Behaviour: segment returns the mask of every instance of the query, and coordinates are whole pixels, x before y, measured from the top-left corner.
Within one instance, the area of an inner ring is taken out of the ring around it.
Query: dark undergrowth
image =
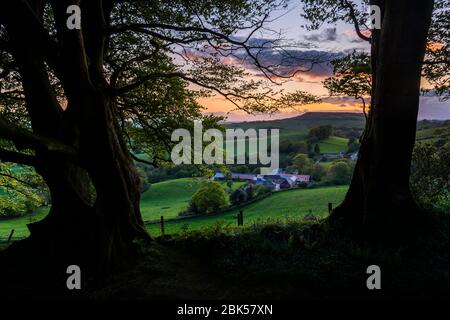
[[[220,223],[202,231],[185,232],[174,236],[159,237],[150,244],[138,244],[143,258],[139,263],[126,272],[119,273],[101,285],[85,282],[83,289],[75,295],[57,292],[35,296],[39,289],[29,291],[28,297],[41,298],[75,298],[100,300],[115,299],[369,299],[450,298],[450,215],[439,214],[435,217],[438,222],[433,231],[416,239],[407,245],[377,248],[372,245],[358,243],[334,230],[329,230],[321,222],[294,222],[257,225],[236,229],[224,228]],[[368,276],[366,272],[368,265],[378,265],[381,269],[381,290],[368,290],[366,284]],[[15,292],[11,289],[9,297],[14,297]]]
[[[438,215],[439,226],[428,236],[424,236],[406,246],[376,248],[367,244],[359,244],[333,230],[329,230],[320,223],[297,223],[256,225],[240,229],[224,229],[219,223],[201,232],[188,232],[174,236],[161,237],[150,247],[142,247],[146,259],[130,273],[124,274],[103,289],[93,291],[91,297],[102,299],[117,298],[238,299],[244,298],[261,299],[343,299],[450,298],[450,220],[448,215]],[[381,290],[368,290],[366,284],[368,276],[366,272],[369,265],[378,265],[381,270]]]

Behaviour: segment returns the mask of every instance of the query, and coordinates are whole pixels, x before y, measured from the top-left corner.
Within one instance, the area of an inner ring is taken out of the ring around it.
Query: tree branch
[[[0,148],[0,159],[6,162],[10,162],[15,163],[31,166],[35,165],[36,161],[35,157],[30,155],[12,151]]]
[[[354,24],[355,30],[357,34],[361,39],[370,43],[372,40],[371,38],[364,35],[361,31],[360,27],[353,5],[346,0],[341,0],[341,5],[345,8],[349,10],[349,13],[350,17]]]
[[[71,158],[75,158],[79,155],[76,149],[59,141],[40,136],[23,129],[0,118],[0,137],[4,139],[12,141],[18,149],[30,149],[42,151],[52,152],[62,154]]]
[[[140,158],[136,156],[131,152],[130,151],[131,156],[135,161],[149,165],[153,166],[155,165],[154,163]]]
[[[7,178],[12,179],[16,181],[32,188],[36,187],[36,186],[28,182],[17,177],[13,175],[1,172],[0,171],[0,176],[6,177]]]

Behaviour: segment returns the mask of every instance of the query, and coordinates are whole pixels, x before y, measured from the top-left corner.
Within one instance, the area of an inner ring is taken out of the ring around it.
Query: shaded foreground
[[[45,270],[35,269],[37,265],[22,265],[8,271],[7,276],[0,279],[8,288],[1,291],[5,298],[25,297],[71,299],[75,298],[101,300],[119,299],[311,299],[356,298],[360,299],[411,298],[450,298],[450,216],[437,214],[433,233],[422,234],[412,244],[388,248],[374,248],[367,245],[360,245],[333,230],[328,230],[323,224],[313,223],[265,224],[238,230],[223,229],[221,224],[217,224],[201,232],[188,232],[174,236],[159,237],[150,244],[137,244],[143,258],[129,270],[117,273],[114,277],[103,283],[83,282],[83,290],[75,292],[65,289],[65,273],[53,278],[54,283],[45,285],[42,281]],[[366,284],[367,277],[366,270],[369,265],[378,265],[381,269],[381,290],[368,290]],[[2,276],[6,272],[3,265]]]

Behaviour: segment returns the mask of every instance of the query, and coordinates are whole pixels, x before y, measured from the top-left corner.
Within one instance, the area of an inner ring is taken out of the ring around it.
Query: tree
[[[326,139],[332,135],[333,131],[333,127],[330,125],[326,125],[322,126],[316,127],[310,129],[307,137],[310,142],[312,143],[320,141]]]
[[[133,260],[136,239],[149,240],[139,209],[140,191],[139,175],[133,161],[152,163],[168,153],[171,128],[189,126],[189,120],[201,118],[196,98],[203,95],[219,94],[242,110],[249,112],[270,112],[300,103],[316,101],[314,97],[302,92],[284,94],[266,86],[265,80],[249,82],[246,71],[222,62],[221,57],[242,59],[243,55],[263,76],[285,78],[308,69],[309,60],[293,74],[279,74],[280,64],[265,65],[258,60],[260,53],[266,49],[283,51],[278,39],[263,44],[253,40],[252,35],[263,27],[271,11],[284,3],[275,0],[203,1],[138,1],[78,0],[82,14],[81,29],[67,29],[67,8],[75,2],[68,0],[5,0],[0,3],[0,69],[2,112],[0,120],[0,137],[8,142],[8,147],[0,149],[0,158],[5,161],[31,166],[42,176],[50,191],[52,202],[51,210],[45,220],[29,225],[31,237],[9,251],[27,249],[31,259],[46,261],[56,269],[76,262],[90,275],[105,276],[116,266]],[[144,160],[129,152],[129,147],[152,148],[152,160]],[[194,91],[188,88],[189,84],[201,88]],[[95,201],[91,202],[92,186],[95,192]],[[240,31],[241,38],[233,36]],[[206,123],[216,119],[205,118]]]
[[[6,217],[19,216],[31,212],[38,207],[44,205],[48,200],[48,193],[42,180],[34,171],[29,168],[5,163],[0,163],[0,217]]]
[[[319,163],[315,163],[317,164],[314,164],[311,172],[312,178],[315,181],[322,181],[322,179],[326,176],[327,172],[327,167]]]
[[[301,153],[296,155],[293,159],[293,167],[301,174],[306,174],[310,172],[312,168],[313,164],[313,161],[309,158],[307,154],[303,154]]]
[[[320,149],[319,144],[315,144],[314,148],[314,152],[317,156],[318,155],[320,154]]]
[[[434,144],[428,143],[420,143],[416,145],[413,154],[411,180],[411,187],[414,197],[418,200],[419,204],[427,208],[434,207],[438,207],[450,209],[450,141],[447,141],[443,146],[439,147]]]
[[[228,196],[220,184],[214,181],[204,180],[201,184],[199,188],[192,197],[192,202],[193,204],[200,214],[207,214],[215,211],[220,210],[228,206]]]
[[[347,153],[352,153],[358,151],[360,146],[359,142],[353,137],[351,138],[350,138],[347,144]]]
[[[230,201],[232,205],[237,205],[243,203],[247,201],[247,195],[246,191],[240,188],[239,188],[235,190],[230,194]]]
[[[423,217],[423,212],[419,209],[412,196],[409,184],[411,158],[414,144],[419,101],[421,73],[425,55],[434,2],[433,0],[400,0],[396,1],[374,0],[369,1],[371,5],[378,5],[381,10],[381,29],[361,30],[366,18],[362,6],[356,5],[354,1],[328,0],[324,1],[310,0],[305,2],[305,17],[313,21],[312,27],[317,27],[324,21],[333,23],[342,20],[354,24],[358,37],[371,43],[371,104],[358,158],[350,187],[343,203],[334,210],[328,220],[330,224],[338,225],[350,231],[378,242],[384,242],[390,239],[400,240],[407,238],[407,232],[418,229],[409,226],[418,227]]]
[[[450,97],[450,76],[448,72],[450,65],[450,33],[449,29],[450,19],[450,4],[448,0],[437,0],[435,3],[435,9],[432,16],[432,22],[429,33],[429,40],[427,44],[426,57],[424,68],[424,75],[432,86],[432,89],[426,91],[433,91],[444,100],[448,100]]]
[[[348,160],[344,159],[336,161],[331,165],[326,174],[326,180],[334,184],[340,185],[349,184],[351,180],[353,170],[353,166],[352,165]]]
[[[366,97],[370,95],[372,83],[370,65],[370,57],[367,53],[354,51],[354,52],[346,56],[335,59],[330,63],[333,67],[333,76],[328,78],[323,82],[325,87],[331,96],[337,96],[342,95],[351,97],[358,99],[362,102],[363,110],[366,117]]]

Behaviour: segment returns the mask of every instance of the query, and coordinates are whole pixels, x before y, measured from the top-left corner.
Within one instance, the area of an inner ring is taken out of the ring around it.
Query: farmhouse
[[[325,153],[321,155],[323,161],[324,160],[332,160],[339,159],[344,157],[344,153],[342,152],[338,152],[340,153]]]
[[[236,173],[232,173],[231,176],[232,179],[235,180],[253,181],[257,178],[255,174]]]
[[[349,159],[353,161],[356,161],[358,157],[358,152],[356,152],[351,154],[350,153]]]
[[[213,179],[214,180],[223,180],[225,179],[225,175],[223,173],[219,172],[218,172],[214,174]]]
[[[231,179],[234,180],[241,180],[249,182],[252,181],[256,180],[256,178],[257,178],[255,174],[239,173],[231,173]],[[215,173],[212,179],[215,180],[225,180],[226,178],[224,174],[220,172],[216,172],[218,173]]]
[[[300,183],[309,183],[311,179],[310,175],[289,174],[279,173],[280,174],[259,175],[244,173],[231,173],[231,180],[247,181],[249,183],[257,185],[264,185],[269,186],[275,190],[282,189],[287,189],[295,187]],[[218,172],[214,174],[212,180],[222,180],[227,179],[223,173]],[[277,172],[283,172],[280,168]]]

